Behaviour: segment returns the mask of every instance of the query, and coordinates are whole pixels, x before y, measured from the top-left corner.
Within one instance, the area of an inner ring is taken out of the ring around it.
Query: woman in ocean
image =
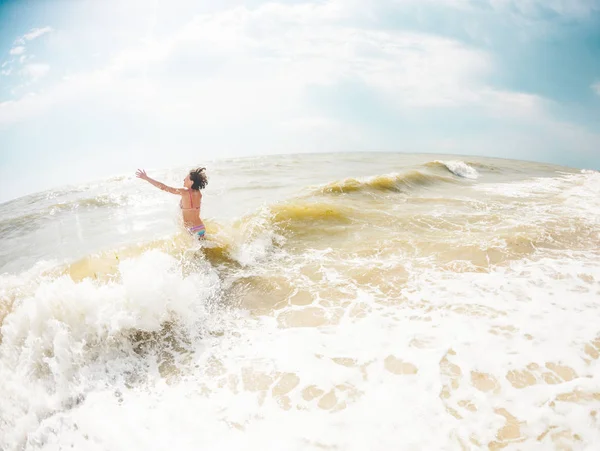
[[[147,181],[151,184],[164,191],[181,196],[180,205],[182,213],[184,225],[189,232],[199,238],[204,238],[205,234],[205,226],[200,217],[200,209],[202,197],[200,190],[205,188],[208,182],[204,167],[190,171],[184,180],[184,188],[176,188],[170,187],[149,177],[144,170],[137,169],[136,176],[141,179]]]

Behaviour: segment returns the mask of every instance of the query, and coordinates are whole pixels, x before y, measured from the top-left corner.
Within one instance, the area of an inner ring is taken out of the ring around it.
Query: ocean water
[[[275,156],[206,162],[209,183],[202,205],[209,238],[200,244],[181,231],[177,197],[160,191],[130,175],[42,192],[0,205],[0,450],[226,450],[496,450],[600,450],[600,172],[535,163],[459,156],[355,153]],[[179,187],[188,168],[148,169],[149,176]]]

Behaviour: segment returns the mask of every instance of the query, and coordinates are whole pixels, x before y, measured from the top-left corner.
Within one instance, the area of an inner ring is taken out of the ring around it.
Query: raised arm
[[[185,190],[181,188],[176,188],[170,187],[164,184],[149,177],[144,170],[138,169],[136,173],[136,177],[147,181],[154,186],[164,191],[174,194],[181,194]]]

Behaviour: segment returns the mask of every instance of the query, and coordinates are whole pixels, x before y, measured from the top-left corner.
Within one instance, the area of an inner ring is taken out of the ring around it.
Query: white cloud
[[[283,128],[292,131],[296,131],[311,132],[320,129],[327,129],[336,126],[341,126],[340,122],[327,117],[323,117],[313,116],[315,117],[294,118],[283,120],[280,124]]]
[[[600,10],[600,3],[596,0],[476,0],[394,0],[396,5],[410,4],[415,5],[434,5],[450,7],[467,12],[491,10],[497,13],[507,14],[511,18],[522,17],[531,19],[550,20],[555,20],[558,15],[569,19],[584,20]]]
[[[24,41],[31,41],[43,35],[52,31],[54,30],[51,27],[47,26],[46,27],[40,28],[35,28],[21,37],[17,39],[17,42],[24,43]]]
[[[512,102],[509,114],[521,110],[532,111],[530,105],[523,101],[524,95],[507,93],[498,93],[484,85],[485,76],[494,69],[489,55],[454,41],[430,35],[395,31],[377,31],[340,25],[338,20],[355,13],[336,1],[322,4],[304,4],[296,5],[268,4],[254,10],[236,8],[221,12],[196,16],[174,34],[163,39],[135,45],[119,53],[109,66],[100,71],[79,75],[76,89],[87,95],[98,89],[98,80],[104,79],[113,92],[126,91],[126,98],[139,97],[135,102],[181,114],[205,108],[213,113],[223,109],[222,97],[235,98],[236,110],[226,109],[223,114],[253,116],[257,109],[278,110],[283,100],[297,106],[302,103],[303,89],[312,86],[332,86],[344,80],[354,80],[377,92],[397,107],[428,107],[472,105],[482,105],[499,112],[508,101]],[[160,94],[152,95],[140,91],[136,77],[142,77],[149,88]],[[159,78],[142,75],[149,72],[162,74]],[[138,85],[138,89],[129,90],[131,84]],[[59,89],[65,94],[74,90]]]
[[[50,69],[49,65],[41,63],[37,63],[33,64],[28,64],[24,66],[21,70],[22,74],[28,77],[33,81],[36,81],[46,76]]]
[[[539,17],[543,10],[551,11],[561,16],[576,19],[585,19],[591,16],[595,12],[600,11],[600,4],[595,0],[499,0],[490,0],[490,5],[497,9],[501,9],[507,11],[517,12],[523,16],[532,17]]]
[[[25,44],[29,41],[36,39],[43,35],[54,31],[51,27],[47,26],[42,28],[36,28],[32,29],[27,33],[19,37],[14,41],[14,45],[9,51],[9,55],[14,56],[19,56],[18,61],[19,65],[23,65],[27,60],[32,58],[32,55],[29,56],[25,54],[26,50]],[[35,81],[45,76],[49,70],[49,66],[45,64],[30,64],[22,67],[22,69],[17,72],[28,77],[29,77],[31,81]],[[10,75],[13,71],[13,63],[16,63],[14,58],[6,62],[5,60],[1,67],[10,66],[1,72],[1,75]],[[18,91],[18,87],[11,90],[13,93]]]
[[[13,70],[12,66],[14,62],[14,58],[10,60],[4,61],[0,67],[1,71],[0,70],[0,75],[5,76],[7,76],[11,74]]]
[[[346,20],[360,15],[360,10],[338,0],[315,4],[268,4],[253,10],[241,7],[196,16],[170,35],[138,40],[117,54],[107,66],[101,69],[72,75],[38,95],[0,104],[0,125],[13,123],[60,108],[95,105],[109,111],[154,118],[167,129],[194,130],[207,128],[234,129],[268,123],[272,134],[296,133],[302,137],[314,133],[324,136],[323,142],[332,142],[326,135],[351,137],[357,143],[357,129],[315,103],[315,92],[338,93],[346,84],[360,87],[387,107],[409,116],[420,111],[463,109],[474,110],[491,119],[561,127],[550,120],[547,111],[548,101],[538,96],[496,89],[488,85],[487,78],[496,70],[491,55],[455,41],[431,35],[400,31],[381,31],[348,25]],[[29,64],[25,66],[30,77],[39,79],[48,72],[50,66]],[[322,100],[330,105],[339,101],[339,97],[333,100]],[[570,130],[569,137],[579,132]],[[461,7],[461,0],[454,0]]]
[[[9,54],[12,55],[19,55],[24,53],[25,51],[25,47],[23,46],[16,46],[11,49],[10,48]]]
[[[598,95],[600,96],[600,80],[591,85],[591,89]]]

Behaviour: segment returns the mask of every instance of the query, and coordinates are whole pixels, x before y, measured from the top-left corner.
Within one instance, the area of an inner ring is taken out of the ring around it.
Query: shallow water
[[[215,162],[208,165],[209,184],[202,205],[209,239],[199,244],[184,234],[178,221],[177,198],[129,176],[36,194],[0,206],[0,317],[2,321],[0,352],[0,449],[198,449],[595,449],[600,440],[598,413],[600,401],[600,173],[535,163],[471,157],[391,154],[324,154],[263,157]],[[148,172],[155,178],[179,187],[186,168]]]

